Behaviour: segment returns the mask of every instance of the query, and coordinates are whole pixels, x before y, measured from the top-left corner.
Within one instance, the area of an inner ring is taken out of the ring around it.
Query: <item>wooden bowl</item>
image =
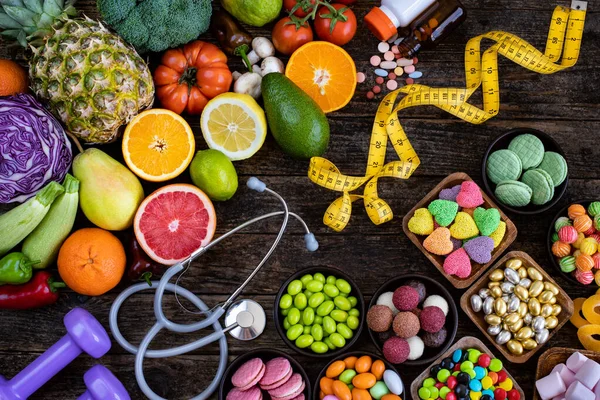
[[[263,348],[252,350],[236,358],[229,366],[225,372],[219,387],[219,400],[225,400],[229,391],[233,389],[231,378],[236,371],[241,366],[247,361],[257,357],[262,359],[264,363],[272,359],[279,357],[284,357],[290,361],[294,373],[299,373],[302,377],[305,383],[305,387],[303,393],[306,399],[310,399],[311,389],[311,384],[308,376],[301,364],[299,363],[289,355],[279,350]],[[265,390],[263,393],[263,399],[270,399],[270,397]]]
[[[423,381],[430,376],[430,368],[439,363],[445,358],[450,356],[456,349],[463,349],[474,348],[495,358],[494,354],[477,338],[470,336],[465,336],[459,340],[435,361],[414,380],[411,385],[411,393],[412,399],[419,399],[418,391],[421,386]],[[526,399],[525,395],[515,378],[507,371],[505,364],[503,369],[507,372],[507,376],[513,381],[513,388],[519,392],[521,399]]]
[[[573,353],[578,352],[595,361],[600,363],[600,353],[586,350],[569,348],[557,348],[550,348],[539,357],[537,366],[536,377],[536,381],[548,375],[557,364],[564,363]],[[535,388],[533,398],[535,400],[542,400]]]
[[[369,305],[369,309],[376,304],[378,297],[382,294],[389,291],[393,292],[399,287],[409,280],[416,280],[420,281],[425,285],[427,292],[427,296],[436,294],[443,297],[448,302],[448,313],[445,327],[447,331],[446,342],[441,346],[437,348],[425,348],[422,357],[416,360],[408,360],[401,364],[394,364],[405,367],[420,366],[431,363],[435,359],[451,345],[455,338],[458,326],[458,314],[455,302],[449,291],[439,282],[433,278],[420,274],[405,274],[387,281],[377,290],[373,296]],[[367,328],[373,344],[377,347],[380,353],[382,353],[382,343],[379,338],[377,333]]]
[[[574,305],[572,300],[562,288],[551,278],[549,274],[532,259],[527,253],[519,251],[511,251],[499,260],[490,271],[483,276],[462,295],[460,304],[462,308],[469,317],[487,338],[500,352],[509,361],[515,363],[523,363],[530,359],[539,350],[544,346],[537,346],[534,350],[525,351],[522,355],[518,356],[511,354],[505,345],[498,345],[493,336],[489,335],[487,331],[487,324],[484,319],[484,313],[481,311],[476,313],[472,309],[470,303],[470,297],[481,289],[487,287],[489,273],[494,270],[504,265],[506,261],[512,258],[518,258],[522,260],[525,266],[530,266],[534,267],[543,275],[544,279],[552,283],[558,287],[559,291],[557,298],[557,303],[562,307],[562,311],[557,317],[559,322],[556,328],[550,331],[548,342],[570,318],[574,311]]]
[[[500,135],[492,141],[485,154],[482,163],[482,177],[485,189],[495,201],[505,209],[516,214],[527,215],[533,215],[541,213],[550,209],[564,196],[568,185],[568,171],[566,179],[558,186],[554,188],[554,196],[550,201],[542,205],[535,205],[531,203],[523,207],[513,207],[506,205],[496,198],[495,193],[496,185],[488,178],[486,170],[487,161],[490,154],[501,149],[507,149],[511,140],[520,135],[528,133],[533,135],[540,139],[544,145],[545,151],[550,151],[558,153],[566,160],[566,156],[559,144],[549,135],[539,130],[528,128],[516,128]]]
[[[458,185],[465,181],[473,181],[466,173],[453,173],[444,179],[407,213],[403,219],[403,229],[408,238],[412,241],[455,288],[462,289],[466,288],[472,284],[508,247],[516,238],[517,234],[517,228],[513,223],[493,201],[492,201],[482,189],[482,194],[484,201],[483,208],[495,208],[499,210],[501,216],[501,220],[506,223],[506,232],[499,246],[493,250],[491,260],[487,263],[482,265],[472,262],[472,273],[468,278],[462,279],[453,275],[449,275],[444,272],[443,265],[445,257],[429,253],[423,246],[423,242],[427,236],[421,236],[413,234],[408,228],[408,222],[413,216],[416,210],[420,208],[426,208],[433,200],[437,199],[441,190]]]
[[[359,338],[365,324],[365,315],[366,315],[364,298],[355,281],[346,273],[338,269],[329,267],[311,267],[299,271],[291,275],[280,288],[274,302],[273,311],[274,322],[278,333],[287,346],[293,350],[303,355],[316,358],[330,359],[348,351],[356,342]],[[332,275],[338,278],[345,279],[350,285],[352,289],[350,296],[357,297],[357,305],[354,307],[360,312],[359,319],[359,325],[357,329],[353,331],[354,334],[352,338],[347,340],[345,346],[322,354],[315,353],[309,347],[304,349],[298,348],[292,341],[287,338],[283,325],[284,317],[280,312],[279,305],[281,298],[287,291],[288,285],[294,280],[299,279],[306,274],[314,274],[321,273],[326,276]]]
[[[378,360],[383,361],[387,369],[394,371],[402,380],[404,388],[403,393],[399,396],[403,399],[406,399],[405,395],[406,391],[405,381],[402,376],[395,367],[384,358],[369,352],[361,351],[353,351],[331,359],[324,367],[319,374],[315,382],[313,392],[313,399],[315,400],[319,399],[320,389],[320,381],[322,377],[324,377],[327,369],[332,363],[338,360],[343,360],[348,357],[354,356],[357,357],[365,356],[370,356],[373,361]],[[307,399],[311,399],[308,396]]]

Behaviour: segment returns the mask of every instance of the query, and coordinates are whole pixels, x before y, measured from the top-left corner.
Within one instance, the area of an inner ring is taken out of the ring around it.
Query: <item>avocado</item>
[[[328,146],[330,133],[329,124],[326,116],[317,103],[297,85],[284,75],[280,73],[269,73],[263,77],[261,89],[268,125],[275,139],[284,152],[296,159],[308,159],[314,156],[320,156],[325,152]]]

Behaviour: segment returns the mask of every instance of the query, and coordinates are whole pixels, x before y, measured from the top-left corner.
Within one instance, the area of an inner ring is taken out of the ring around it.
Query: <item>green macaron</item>
[[[548,173],[551,177],[553,181],[555,187],[556,187],[563,183],[567,176],[568,169],[566,161],[563,156],[555,152],[547,151],[544,155],[543,159],[538,168],[543,170]]]
[[[532,134],[522,134],[512,139],[508,147],[508,149],[514,152],[521,160],[523,170],[526,170],[537,167],[542,161],[544,154],[544,146],[541,140],[536,136]]]
[[[495,195],[500,202],[509,206],[516,207],[522,207],[527,205],[531,202],[532,196],[532,189],[527,185],[521,182],[514,180],[500,181],[495,190]]]
[[[495,184],[497,184],[502,181],[509,180],[516,180],[521,176],[522,170],[522,164],[518,155],[512,151],[507,149],[502,149],[494,152],[488,157],[486,165],[486,172],[489,179]]]
[[[532,189],[532,203],[536,205],[542,205],[550,201],[554,195],[554,184],[550,175],[545,171],[541,169],[533,169],[525,172],[520,180]]]

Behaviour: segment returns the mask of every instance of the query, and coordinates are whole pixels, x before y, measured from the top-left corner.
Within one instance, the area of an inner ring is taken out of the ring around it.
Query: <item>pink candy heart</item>
[[[461,190],[456,197],[456,201],[460,207],[467,208],[474,208],[479,206],[484,203],[481,191],[479,187],[475,182],[471,181],[464,181],[461,185]]]
[[[447,274],[451,275],[455,275],[461,278],[467,278],[471,273],[471,264],[470,259],[467,253],[463,248],[459,248],[450,254],[446,258],[443,265],[444,270]]]

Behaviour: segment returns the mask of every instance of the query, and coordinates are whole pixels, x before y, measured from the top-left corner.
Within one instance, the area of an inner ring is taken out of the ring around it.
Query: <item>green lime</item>
[[[213,149],[210,149],[197,152],[190,166],[190,174],[193,183],[207,194],[211,200],[218,201],[224,201],[230,199],[235,193],[238,187],[238,179],[236,171],[230,159],[221,152]]]
[[[282,0],[222,0],[221,2],[224,8],[237,19],[249,25],[260,27],[273,20],[278,16],[282,8]]]

